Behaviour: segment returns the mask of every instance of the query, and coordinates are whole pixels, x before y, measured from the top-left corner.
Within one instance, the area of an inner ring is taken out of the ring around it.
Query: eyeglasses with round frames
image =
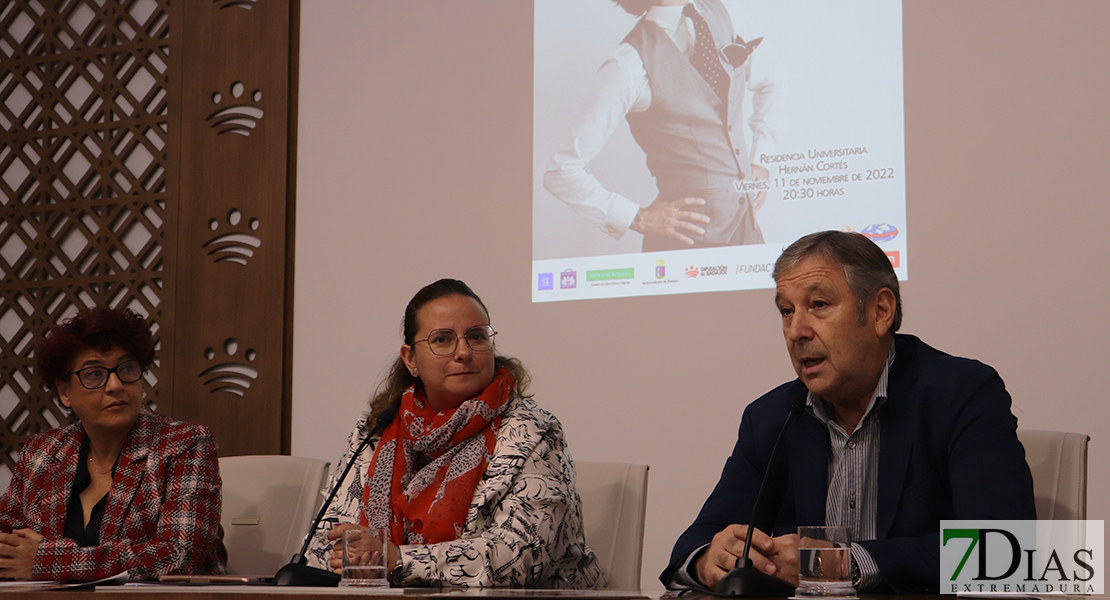
[[[100,366],[91,366],[72,372],[71,375],[76,375],[83,387],[89,390],[96,390],[106,386],[110,375],[114,372],[122,383],[133,383],[141,379],[144,369],[137,360],[130,360],[111,368]]]
[[[414,341],[413,345],[422,342],[427,342],[432,353],[438,356],[446,356],[454,353],[457,348],[459,337],[452,329],[435,329],[430,332],[427,338]],[[482,325],[470,328],[462,336],[470,349],[476,352],[488,351],[493,347],[494,337],[497,333],[490,325]]]

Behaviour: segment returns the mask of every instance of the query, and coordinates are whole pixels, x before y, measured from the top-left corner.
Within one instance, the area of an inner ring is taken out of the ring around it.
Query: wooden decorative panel
[[[180,41],[183,85],[177,255],[175,394],[174,415],[213,427],[223,454],[279,453],[288,449],[288,413],[282,403],[289,391],[286,317],[292,313],[285,291],[292,283],[285,259],[291,259],[290,128],[291,66],[291,9],[286,1],[234,2],[186,2],[182,15],[188,38]]]
[[[147,373],[148,395],[159,406],[172,371],[162,339],[171,334],[162,320],[171,303],[164,293],[168,101],[169,16],[166,3],[151,0],[124,6],[91,2],[6,2],[0,12],[0,182],[0,414],[2,418],[0,463],[9,471],[26,436],[69,420],[39,385],[33,371],[33,349],[49,326],[80,308],[99,305],[128,306],[149,317],[163,358]]]
[[[84,306],[128,306],[147,316],[158,343],[158,358],[146,378],[147,393],[158,411],[211,426],[216,432],[223,455],[288,451],[289,332],[292,244],[292,100],[295,96],[295,29],[298,4],[284,1],[55,0],[0,1],[0,420],[0,475],[10,472],[25,436],[67,422],[67,416],[41,389],[33,372],[33,350],[49,326]]]

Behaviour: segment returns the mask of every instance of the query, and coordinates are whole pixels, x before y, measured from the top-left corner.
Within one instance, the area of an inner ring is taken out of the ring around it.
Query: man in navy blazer
[[[792,244],[775,263],[776,305],[781,315],[788,351],[799,378],[756,399],[744,412],[737,442],[717,485],[694,522],[677,541],[661,580],[670,587],[699,584],[711,587],[732,568],[753,522],[751,557],[756,568],[797,585],[798,558],[796,529],[800,525],[846,525],[852,533],[853,578],[858,591],[907,593],[936,592],[939,579],[939,525],[945,519],[1035,519],[1032,480],[1003,382],[995,370],[977,361],[946,355],[910,335],[895,334],[902,320],[898,280],[885,254],[872,242],[860,234],[830,231],[809,235]],[[806,408],[787,428],[775,465],[768,469],[769,455],[792,404],[804,395]],[[769,480],[759,515],[750,515],[763,477]]]

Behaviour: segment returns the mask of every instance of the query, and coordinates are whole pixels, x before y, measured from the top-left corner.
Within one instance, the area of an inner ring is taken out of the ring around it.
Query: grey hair
[[[775,281],[793,269],[803,260],[813,256],[821,256],[842,267],[847,284],[858,302],[857,321],[861,326],[867,323],[866,303],[883,288],[889,288],[894,296],[896,304],[890,331],[895,332],[899,329],[902,321],[902,306],[898,279],[886,254],[872,241],[862,234],[830,230],[806,235],[787,247],[776,261],[772,275]]]

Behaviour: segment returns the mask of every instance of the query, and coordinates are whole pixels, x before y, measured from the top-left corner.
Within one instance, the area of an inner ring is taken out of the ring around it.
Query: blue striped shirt
[[[829,403],[811,393],[807,397],[807,409],[828,428],[830,436],[830,452],[828,460],[828,486],[826,504],[825,526],[847,526],[852,540],[873,540],[876,536],[878,466],[880,442],[880,417],[878,409],[886,401],[889,372],[894,360],[895,351],[892,344],[887,361],[864,415],[853,432],[846,432],[833,418],[835,411]],[[860,569],[861,579],[858,591],[866,590],[879,582],[879,570],[869,553],[860,545],[852,543],[852,555]]]

